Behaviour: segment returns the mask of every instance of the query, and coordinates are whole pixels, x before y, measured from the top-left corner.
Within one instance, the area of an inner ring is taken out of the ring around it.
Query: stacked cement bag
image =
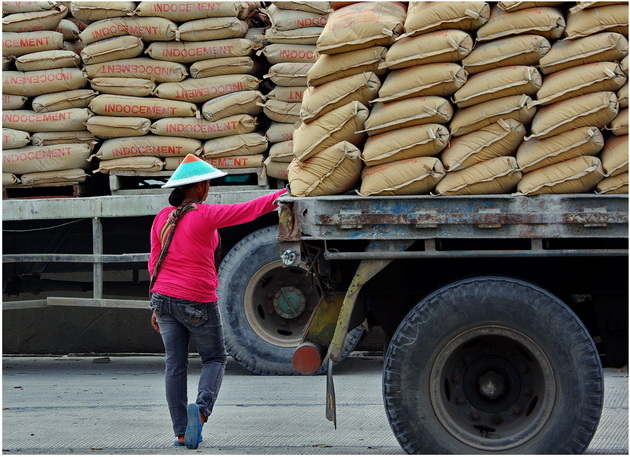
[[[63,49],[66,35],[68,8],[56,2],[3,2],[3,185],[44,185],[83,182],[87,176],[85,170],[89,168],[88,158],[95,142],[94,137],[87,132],[85,124],[93,114],[86,108],[97,93],[87,88],[87,81],[80,69],[80,59],[74,52]]]

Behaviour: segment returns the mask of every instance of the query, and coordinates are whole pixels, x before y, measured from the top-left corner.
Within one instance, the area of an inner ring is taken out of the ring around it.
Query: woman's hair
[[[189,184],[180,186],[174,188],[169,197],[169,204],[173,206],[178,207],[182,204],[185,198],[185,191],[190,188],[196,185],[196,183]]]

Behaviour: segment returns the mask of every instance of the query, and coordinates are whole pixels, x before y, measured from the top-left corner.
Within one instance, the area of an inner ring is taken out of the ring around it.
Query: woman
[[[202,439],[201,434],[203,425],[211,413],[218,395],[225,369],[226,355],[216,293],[218,282],[214,255],[219,243],[219,235],[217,229],[248,222],[277,208],[274,201],[287,190],[282,190],[247,202],[229,205],[203,204],[209,193],[209,180],[226,175],[194,155],[188,155],[163,187],[175,187],[168,200],[171,205],[160,211],[155,218],[151,231],[151,252],[149,260],[149,271],[151,275],[151,324],[161,335],[166,350],[165,373],[166,395],[176,439],[174,445],[197,449]],[[189,339],[193,336],[202,364],[196,402],[187,405],[187,375]]]

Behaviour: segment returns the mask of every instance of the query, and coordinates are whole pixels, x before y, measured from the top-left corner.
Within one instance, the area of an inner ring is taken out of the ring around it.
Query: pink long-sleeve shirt
[[[172,241],[151,292],[163,294],[171,297],[200,302],[214,302],[218,300],[216,289],[218,285],[217,271],[214,262],[214,255],[219,239],[217,229],[249,222],[277,208],[274,201],[287,190],[283,190],[257,198],[247,202],[228,205],[210,204],[198,204],[196,209],[189,212],[179,221]],[[161,251],[160,233],[170,213],[177,208],[170,206],[160,211],[155,217],[151,231],[151,250],[148,266],[149,271],[152,276]]]

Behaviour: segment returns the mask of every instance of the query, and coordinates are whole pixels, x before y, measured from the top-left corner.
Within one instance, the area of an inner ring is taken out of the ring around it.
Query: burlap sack
[[[88,160],[91,150],[86,144],[62,144],[61,145],[41,146],[29,146],[18,149],[3,150],[3,172],[13,173],[19,175],[26,173],[50,171],[78,168],[86,169],[90,166]]]
[[[533,119],[531,127],[531,138],[545,138],[577,128],[588,126],[603,128],[617,116],[619,108],[617,98],[614,92],[598,92],[591,94],[583,95],[548,106],[541,108]]]
[[[22,185],[30,186],[65,183],[84,183],[88,176],[83,169],[77,168],[73,168],[75,169],[52,171],[28,173],[22,175],[20,178]]]
[[[327,113],[316,120],[307,124],[302,122],[293,133],[294,153],[298,161],[304,161],[316,154],[333,145],[345,141],[350,142],[356,146],[362,144],[366,137],[365,133],[359,133],[363,128],[369,112],[365,106],[355,101]]]
[[[57,92],[78,89],[87,86],[87,80],[80,69],[72,68],[62,68],[58,69],[23,72],[17,71],[6,71],[2,73],[3,82],[2,87],[3,92],[14,95],[35,96]]]
[[[256,65],[251,57],[228,57],[226,58],[205,60],[193,63],[190,67],[190,75],[194,78],[200,78],[233,74],[255,74]]]
[[[202,157],[206,158],[215,157],[228,157],[259,154],[263,153],[267,150],[268,144],[267,138],[263,135],[259,133],[246,133],[248,134],[227,136],[227,137],[208,140],[204,143]]]
[[[151,125],[151,119],[139,117],[124,117],[102,116],[94,116],[87,121],[87,128],[95,137],[102,138],[134,137],[144,135],[148,133]]]
[[[278,8],[275,4],[271,4],[263,11],[269,18],[273,29],[280,31],[284,31],[298,29],[308,27],[323,27],[326,25],[328,18],[328,13],[323,14],[319,13],[282,9]]]
[[[203,103],[218,97],[240,91],[254,91],[259,88],[260,80],[251,75],[225,75],[203,78],[192,78],[179,82],[162,83],[158,85],[155,91],[155,95],[161,98],[173,100],[180,100],[195,103]]]
[[[438,96],[447,97],[452,95],[465,84],[468,74],[462,67],[455,63],[435,63],[391,71],[387,76],[379,92],[379,96],[373,103],[381,102],[386,103],[409,98],[423,96]]]
[[[2,185],[3,187],[7,187],[20,184],[20,181],[18,177],[11,173],[4,173],[3,171],[2,176]]]
[[[23,109],[29,97],[7,94],[2,94],[2,110],[18,110]]]
[[[591,192],[595,189],[597,185],[604,177],[604,173],[602,168],[602,164],[599,158],[591,156],[582,156],[573,159],[545,167],[525,174],[519,183],[517,189],[517,195],[562,194],[575,194]]]
[[[85,65],[94,64],[110,61],[138,57],[144,52],[144,45],[141,38],[133,36],[119,36],[109,39],[103,40],[87,45],[81,52],[81,59]]]
[[[292,195],[299,196],[316,196],[341,194],[355,187],[359,180],[362,166],[360,158],[360,152],[357,147],[346,141],[342,141],[322,150],[306,161],[301,162],[297,159],[293,160],[289,166],[288,177]]]
[[[277,179],[288,181],[288,175],[290,162],[280,162],[272,160],[269,156],[264,162],[265,172],[267,176]]]
[[[596,188],[596,194],[628,194],[628,173],[623,173],[614,177],[608,177],[599,182]]]
[[[434,189],[436,185],[445,175],[445,171],[439,159],[432,157],[418,157],[372,166],[365,167],[362,172],[361,179],[360,195],[365,196],[417,195],[428,194]]]
[[[28,132],[7,128],[2,128],[2,149],[14,149],[21,148],[27,146],[30,142],[31,138]]]
[[[493,100],[478,104],[470,107],[457,110],[450,124],[450,130],[453,137],[464,135],[472,132],[501,120],[513,119],[525,125],[529,124],[532,120],[536,112],[536,107],[532,105],[532,101],[530,97],[526,95],[514,95]]]
[[[294,103],[274,100],[267,100],[264,104],[263,111],[267,117],[273,121],[283,123],[297,123],[300,119],[300,112],[301,102]]]
[[[155,42],[149,45],[145,53],[154,59],[166,61],[185,63],[192,63],[203,60],[232,57],[239,57],[248,56],[253,54],[253,49],[252,42],[248,40],[240,38],[221,40],[185,42],[186,41],[174,42]]]
[[[624,108],[619,111],[618,115],[614,118],[610,124],[609,130],[616,136],[628,135],[628,108]]]
[[[380,46],[334,55],[322,55],[308,72],[307,77],[309,86],[317,86],[346,77],[366,72],[373,72],[378,75],[386,73],[382,70],[378,70],[384,59],[388,48]]]
[[[88,145],[91,149],[99,142],[89,131],[85,130],[86,131],[75,131],[53,132],[42,132],[34,133],[31,137],[31,143],[34,145],[41,146],[57,144],[61,144],[82,143]]]
[[[274,3],[278,8],[317,13],[320,14],[330,14],[333,10],[330,5],[330,2],[326,1],[279,1]]]
[[[99,93],[89,89],[76,89],[78,90],[73,90],[42,95],[35,97],[32,101],[33,110],[38,113],[49,112],[75,108],[87,108],[89,104]]]
[[[137,16],[157,17],[161,17],[169,19],[173,21],[180,22],[211,17],[238,17],[242,12],[245,7],[244,2],[190,2],[172,1],[168,2],[164,1],[148,1],[144,0],[138,5],[134,12]]]
[[[177,39],[184,41],[197,41],[222,40],[232,38],[240,38],[245,36],[248,30],[248,26],[246,22],[242,21],[236,17],[214,17],[188,21],[179,25],[177,33]]]
[[[336,54],[383,45],[387,46],[393,44],[395,40],[403,31],[403,23],[405,19],[405,7],[401,4],[386,2],[361,2],[338,9],[330,14],[324,29],[317,42],[317,51],[321,54]]]
[[[599,153],[604,146],[604,139],[599,129],[591,127],[583,127],[581,128],[572,130],[544,139],[530,139],[522,143],[517,150],[516,157],[518,163],[521,170],[525,173],[541,168],[575,158],[580,156],[595,155]]]
[[[251,116],[258,116],[262,111],[263,96],[261,92],[250,90],[243,90],[245,91],[236,92],[212,99],[203,104],[201,112],[205,120],[213,122],[230,116],[242,114],[247,114]]]
[[[629,56],[627,55],[622,59],[620,64],[622,69],[626,75],[627,77],[629,74],[628,68],[629,62]]]
[[[82,43],[86,45],[101,40],[118,36],[129,35],[135,36],[149,42],[154,41],[171,41],[176,39],[177,24],[167,19],[156,17],[124,17],[104,19],[92,23],[82,31],[79,37]]]
[[[2,123],[3,127],[12,128],[29,132],[54,132],[86,130],[85,124],[92,115],[89,109],[68,109],[47,113],[38,113],[28,110],[19,110],[3,111],[2,116]]]
[[[513,154],[517,149],[525,137],[526,129],[521,123],[513,119],[500,120],[487,126],[462,136],[453,139],[448,147],[442,151],[440,157],[447,171],[457,171],[494,158]]]
[[[597,62],[579,66],[554,73],[546,77],[537,94],[537,100],[535,103],[541,105],[549,105],[563,100],[590,93],[604,91],[616,91],[624,85],[627,80],[626,76],[621,69],[620,65],[614,62]]]
[[[59,5],[49,10],[37,12],[27,12],[10,14],[2,18],[2,28],[3,32],[24,32],[48,30],[55,31],[58,27],[63,15],[62,13],[67,11],[65,7]]]
[[[152,80],[158,83],[163,82],[176,82],[184,80],[188,74],[186,68],[183,64],[174,62],[162,62],[147,58],[140,58],[127,59],[84,66],[84,71],[89,79],[108,77],[131,78],[136,78]]]
[[[294,62],[315,63],[319,56],[315,45],[290,44],[270,44],[263,49],[262,53],[271,65],[284,62]]]
[[[563,4],[565,2],[559,1],[497,1],[497,6],[501,9],[507,12],[520,11],[518,10],[548,6],[558,6]],[[584,3],[589,3],[587,2],[581,2]]]
[[[358,101],[364,105],[368,106],[369,102],[375,99],[381,86],[379,78],[372,72],[364,72],[326,83],[320,86],[307,88],[303,96],[300,114],[302,121],[308,123],[337,108],[354,101]]]
[[[81,64],[81,57],[72,51],[60,50],[53,50],[51,51],[43,51],[26,54],[15,59],[15,62],[17,70],[27,72],[27,71],[48,70],[59,68],[79,68]]]
[[[619,174],[628,172],[628,135],[623,135],[625,136],[609,137],[606,141],[600,156],[601,157],[603,169],[607,177],[620,175]]]
[[[628,35],[628,4],[620,4],[587,9],[579,11],[570,11],[567,15],[567,23],[565,33],[566,38],[574,39],[591,35],[601,32],[606,31],[619,33],[625,36]]]
[[[500,67],[519,65],[528,66],[534,66],[538,64],[542,57],[546,55],[551,49],[551,45],[547,39],[538,35],[521,35],[517,36],[500,39],[485,43],[481,43],[476,46],[469,55],[463,58],[462,63],[464,67],[470,74],[474,74]]]
[[[118,171],[132,171],[153,172],[158,172],[163,170],[165,165],[164,161],[156,157],[127,157],[115,159],[103,160],[99,162],[99,167],[94,172],[94,173],[98,172],[106,174]]]
[[[492,10],[489,21],[477,30],[477,40],[480,42],[489,41],[513,35],[530,34],[534,34],[542,36],[550,40],[555,40],[561,38],[566,26],[565,20],[562,11],[556,8],[544,7],[533,8],[511,12],[506,12],[495,5]]]
[[[613,1],[604,0],[602,1],[584,1],[576,2],[576,5],[571,7],[569,10],[571,12],[576,12],[581,11],[585,9],[595,8],[599,8],[616,4],[623,4],[627,2],[617,0]]]
[[[293,135],[295,128],[294,124],[287,124],[272,122],[270,126],[267,130],[265,135],[270,143],[280,143],[285,141],[289,141],[293,139]]]
[[[255,154],[255,155],[228,157],[215,157],[205,158],[205,160],[213,166],[219,169],[235,169],[258,168],[262,168],[264,159],[263,154]]]
[[[453,101],[457,104],[458,108],[463,108],[504,97],[516,95],[527,95],[533,98],[541,87],[543,83],[542,77],[538,71],[533,67],[529,66],[511,66],[509,67],[502,67],[473,75],[468,80],[453,96]]]
[[[56,30],[57,32],[62,33],[63,37],[64,37],[64,41],[75,41],[79,39],[80,31],[81,31],[76,23],[71,21],[67,19],[62,19],[59,24]]]
[[[307,27],[293,30],[281,31],[270,28],[265,31],[265,39],[268,43],[275,44],[292,44],[315,45],[324,28],[322,27]]]
[[[462,2],[421,2],[419,1],[410,3],[404,25],[404,29],[405,35],[409,36],[418,35],[437,30],[448,29],[457,29],[467,31],[472,31],[476,30],[488,21],[490,14],[490,6],[485,2],[470,1]]]
[[[82,1],[78,2],[70,2],[70,10],[74,18],[87,22],[97,21],[109,18],[120,17],[126,17],[132,14],[135,8],[135,3],[130,1],[125,2],[121,1],[108,2],[96,1]]]
[[[186,138],[209,139],[222,137],[232,135],[239,135],[253,132],[256,128],[256,119],[248,115],[235,115],[212,122],[192,117],[159,119],[152,124],[150,130],[152,134],[167,136],[177,136]]]
[[[305,91],[308,90],[306,86],[302,87],[296,86],[277,86],[269,92],[266,97],[269,100],[281,101],[285,102],[294,103],[302,103],[303,96]]]
[[[269,78],[274,84],[282,86],[307,86],[307,77],[308,71],[312,68],[313,64],[311,63],[279,63],[270,67],[268,73],[264,75],[265,78]]]
[[[51,9],[58,5],[58,2],[53,0],[47,1],[32,1],[15,0],[11,1],[2,1],[2,13],[5,14],[42,11],[46,11]]]
[[[295,156],[293,154],[293,141],[283,141],[285,142],[277,143],[272,145],[269,151],[269,158],[272,160],[277,162],[288,163],[292,162]]]
[[[461,30],[441,30],[413,37],[407,37],[397,40],[388,50],[383,67],[392,70],[433,63],[446,62],[458,62],[468,55],[472,51],[474,44],[472,37],[467,33]]]
[[[95,78],[89,81],[92,89],[104,94],[122,95],[143,97],[153,95],[156,88],[155,82],[147,79],[133,78]]]
[[[23,32],[19,33],[13,32],[6,32],[2,33],[2,55],[16,57],[35,52],[54,50],[59,50],[63,48],[63,34],[52,31],[35,31],[33,32]]]
[[[609,61],[616,61],[623,58],[628,52],[628,42],[627,38],[620,34],[611,32],[606,32],[589,36],[582,39],[572,40],[562,40],[555,42],[547,54],[540,58],[540,71],[545,75],[565,69],[594,62]]]
[[[627,108],[628,106],[628,85],[626,82],[617,92],[617,97],[619,102],[620,108]]]
[[[418,97],[401,100],[388,103],[376,103],[373,108],[368,118],[365,122],[365,131],[370,136],[372,136],[389,131],[412,126],[434,123],[444,124],[449,122],[453,116],[453,107],[446,98],[434,96],[428,96],[424,97]]]
[[[151,119],[159,119],[167,117],[194,117],[197,113],[197,106],[192,103],[180,101],[174,101],[157,98],[122,96],[105,94],[97,96],[90,104],[89,108],[96,114],[110,116],[120,116],[143,117]]]
[[[168,157],[178,157],[190,154],[198,155],[201,151],[202,147],[201,141],[190,138],[171,137],[163,136],[145,135],[147,136],[112,139],[105,140],[95,155],[95,157],[101,160],[107,160],[128,157],[133,157],[150,156],[163,158]]]
[[[436,185],[435,192],[438,195],[473,195],[504,194],[512,192],[516,189],[518,184],[522,177],[522,173],[518,170],[518,166],[515,158],[510,156],[502,156],[482,162],[476,164],[462,170],[447,173],[445,177]]]
[[[369,137],[366,142],[361,156],[367,166],[372,166],[399,161],[411,158],[436,155],[447,146],[450,135],[447,128],[438,124],[428,124],[400,129]]]

